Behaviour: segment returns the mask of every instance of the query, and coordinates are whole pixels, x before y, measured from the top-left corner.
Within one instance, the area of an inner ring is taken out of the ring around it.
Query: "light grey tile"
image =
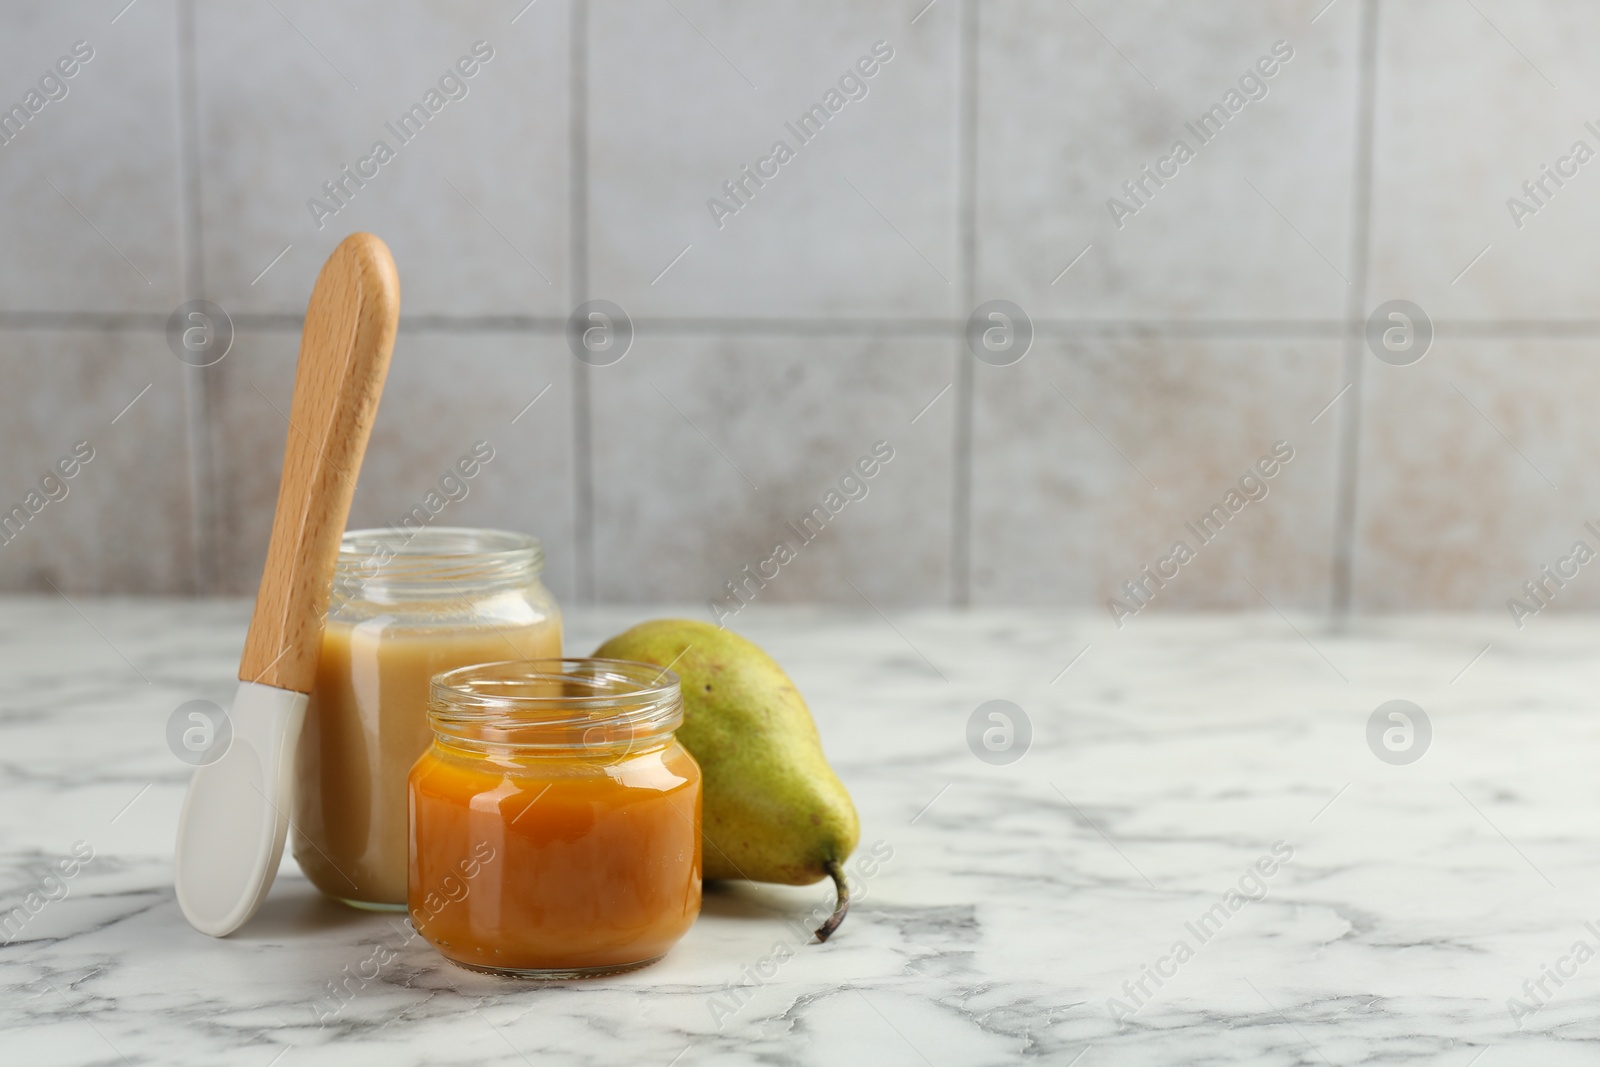
[[[198,28],[203,157],[202,191],[206,272],[212,298],[232,311],[301,313],[321,262],[344,235],[363,229],[388,241],[399,267],[405,315],[565,314],[567,234],[567,5],[561,0],[543,0],[510,24],[520,5],[482,2],[442,5],[413,2],[324,4],[284,0],[274,5],[199,5]],[[467,96],[444,104],[407,143],[387,127],[428,95],[480,39],[494,52],[464,84]],[[319,227],[307,200],[331,202],[321,187],[369,155],[381,139],[395,156],[349,195],[347,205]],[[264,277],[256,278],[287,245],[291,249]]]
[[[1600,127],[1600,110],[1593,106],[1600,80],[1594,71],[1590,44],[1600,32],[1600,9],[1581,4],[1534,5],[1485,1],[1466,6],[1437,0],[1382,6],[1375,141],[1370,305],[1400,297],[1419,303],[1434,319],[1596,318],[1593,280],[1600,261],[1594,242],[1574,236],[1593,232],[1600,223],[1600,137],[1586,123]],[[1557,165],[1574,174],[1546,182],[1531,195],[1521,187]],[[1581,140],[1591,157],[1586,165],[1563,161]],[[1538,211],[1530,215],[1510,207],[1513,198]]]
[[[0,110],[29,102],[42,106],[0,150],[0,274],[0,310],[167,313],[182,300],[178,228],[177,101],[174,8],[170,0],[148,0],[112,23],[115,7],[33,3],[9,6],[0,38]],[[80,41],[86,59],[71,76],[45,85],[58,99],[50,101],[40,91],[40,82]]]
[[[773,558],[780,543],[789,545],[795,558],[768,565],[766,586],[752,592],[762,602],[821,601],[862,605],[861,594],[880,607],[946,603],[949,560],[952,395],[928,406],[950,381],[948,345],[896,340],[675,338],[640,338],[624,361],[593,372],[597,593],[604,602],[706,601],[727,594],[725,583]],[[861,499],[831,502],[837,511],[809,543],[796,528],[881,440],[894,456],[851,490]]]
[[[1052,341],[1044,342],[1013,367],[978,367],[974,451],[973,598],[976,603],[1093,606],[1111,619],[1107,598],[1127,598],[1122,586],[1184,541],[1195,554],[1152,598],[1152,608],[1266,609],[1261,596],[1280,609],[1324,609],[1329,588],[1336,414],[1319,414],[1339,392],[1339,345],[1320,341]],[[1286,441],[1294,456],[1264,483],[1266,496],[1243,504],[1207,542],[1188,527],[1229,494],[1278,441]]]
[[[955,220],[955,4],[940,5],[913,26],[903,7],[842,2],[749,5],[720,0],[679,0],[674,5],[600,1],[590,5],[590,227],[593,295],[613,299],[636,316],[669,314],[746,317],[817,315],[879,316],[951,314],[959,283]],[[894,56],[861,83],[867,96],[847,102],[805,143],[786,127],[820,102],[879,40]],[[747,181],[743,206],[731,217],[715,218],[707,201],[727,198],[721,186],[772,153],[781,140],[795,153],[759,188]]]
[[[1583,529],[1586,521],[1600,526],[1600,476],[1593,463],[1600,446],[1591,398],[1600,390],[1600,343],[1591,340],[1440,340],[1421,362],[1404,368],[1373,363],[1366,377],[1355,578],[1357,608],[1372,610],[1484,609],[1503,613],[1508,637],[1516,630],[1506,601],[1524,595],[1522,582],[1540,579],[1540,566],[1553,565],[1581,539],[1600,552],[1600,537]],[[1557,609],[1600,607],[1600,568],[1590,564],[1549,599]]]
[[[0,588],[13,591],[81,593],[181,594],[194,591],[187,458],[184,438],[182,368],[158,333],[10,330],[0,332],[0,448],[0,509],[9,514],[18,505],[37,510],[13,537],[0,544]],[[91,457],[72,478],[40,484],[82,441],[88,446],[77,454]]]
[[[1250,319],[1336,318],[1342,315],[1346,289],[1356,86],[1356,4],[1340,4],[1312,25],[1313,8],[1262,1],[1228,5],[1079,3],[1074,5],[1035,1],[980,6],[978,173],[978,298],[1010,298],[1035,317]],[[1267,96],[1244,104],[1206,144],[1185,128],[1225,96],[1280,39],[1294,51],[1263,83]],[[1160,187],[1147,178],[1143,207],[1121,188],[1169,154],[1180,139],[1196,154]],[[1115,196],[1138,211],[1117,225],[1107,204]],[[1063,276],[1061,272],[1090,245],[1091,249]]]
[[[572,600],[573,486],[570,355],[553,339],[501,334],[400,333],[353,502],[349,529],[399,522],[479,440],[489,443],[495,455],[468,484],[468,495],[440,511],[435,523],[512,529],[537,535],[546,546],[546,581],[559,599]],[[214,424],[223,529],[223,584],[229,592],[252,593],[260,579],[282,465],[298,343],[296,334],[242,333],[222,369]]]

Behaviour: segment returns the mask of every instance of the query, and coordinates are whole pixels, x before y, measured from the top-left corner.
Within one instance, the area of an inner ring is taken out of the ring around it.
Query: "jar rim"
[[[342,537],[336,566],[343,568],[368,561],[381,551],[386,551],[390,557],[418,561],[426,559],[470,560],[488,562],[515,562],[531,564],[536,571],[542,569],[543,559],[542,543],[534,535],[501,529],[451,526],[408,528],[391,526],[386,528],[369,528],[346,531]]]
[[[683,721],[679,678],[672,670],[644,662],[590,657],[556,658],[500,661],[466,666],[433,676],[427,716],[435,729],[450,733],[489,729],[518,731],[518,745],[557,741],[571,747],[570,728],[623,728],[631,735],[671,732]]]

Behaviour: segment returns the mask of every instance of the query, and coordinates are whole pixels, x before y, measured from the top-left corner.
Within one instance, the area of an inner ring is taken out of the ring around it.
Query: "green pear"
[[[697,620],[660,619],[644,622],[603,643],[593,654],[597,657],[642,661],[675,671],[681,682],[685,718],[676,737],[698,762],[703,774],[702,828],[704,876],[806,886],[830,875],[837,888],[837,909],[815,933],[824,942],[843,920],[849,905],[848,885],[842,866],[859,841],[859,819],[847,791],[826,760],[815,723],[799,692],[777,663],[752,642],[728,630]]]

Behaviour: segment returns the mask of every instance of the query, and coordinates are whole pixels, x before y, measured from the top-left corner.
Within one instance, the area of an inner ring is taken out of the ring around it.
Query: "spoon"
[[[220,938],[248,922],[266,896],[279,865],[289,823],[294,755],[317,666],[333,571],[355,484],[391,356],[399,313],[399,278],[387,246],[376,236],[359,232],[344,239],[323,266],[312,292],[303,328],[282,475],[265,566],[241,660],[240,685],[229,716],[233,740],[221,758],[196,768],[181,812],[175,854],[175,891],[182,913],[196,930]]]

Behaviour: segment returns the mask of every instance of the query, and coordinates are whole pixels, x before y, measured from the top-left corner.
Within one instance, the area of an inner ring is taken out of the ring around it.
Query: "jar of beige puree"
[[[543,558],[537,539],[512,532],[458,528],[359,530],[343,536],[317,674],[297,752],[293,854],[310,881],[323,893],[357,907],[403,910],[407,899],[407,776],[432,739],[427,714],[431,677],[459,667],[496,661],[559,658],[562,654],[560,610],[540,580]]]

